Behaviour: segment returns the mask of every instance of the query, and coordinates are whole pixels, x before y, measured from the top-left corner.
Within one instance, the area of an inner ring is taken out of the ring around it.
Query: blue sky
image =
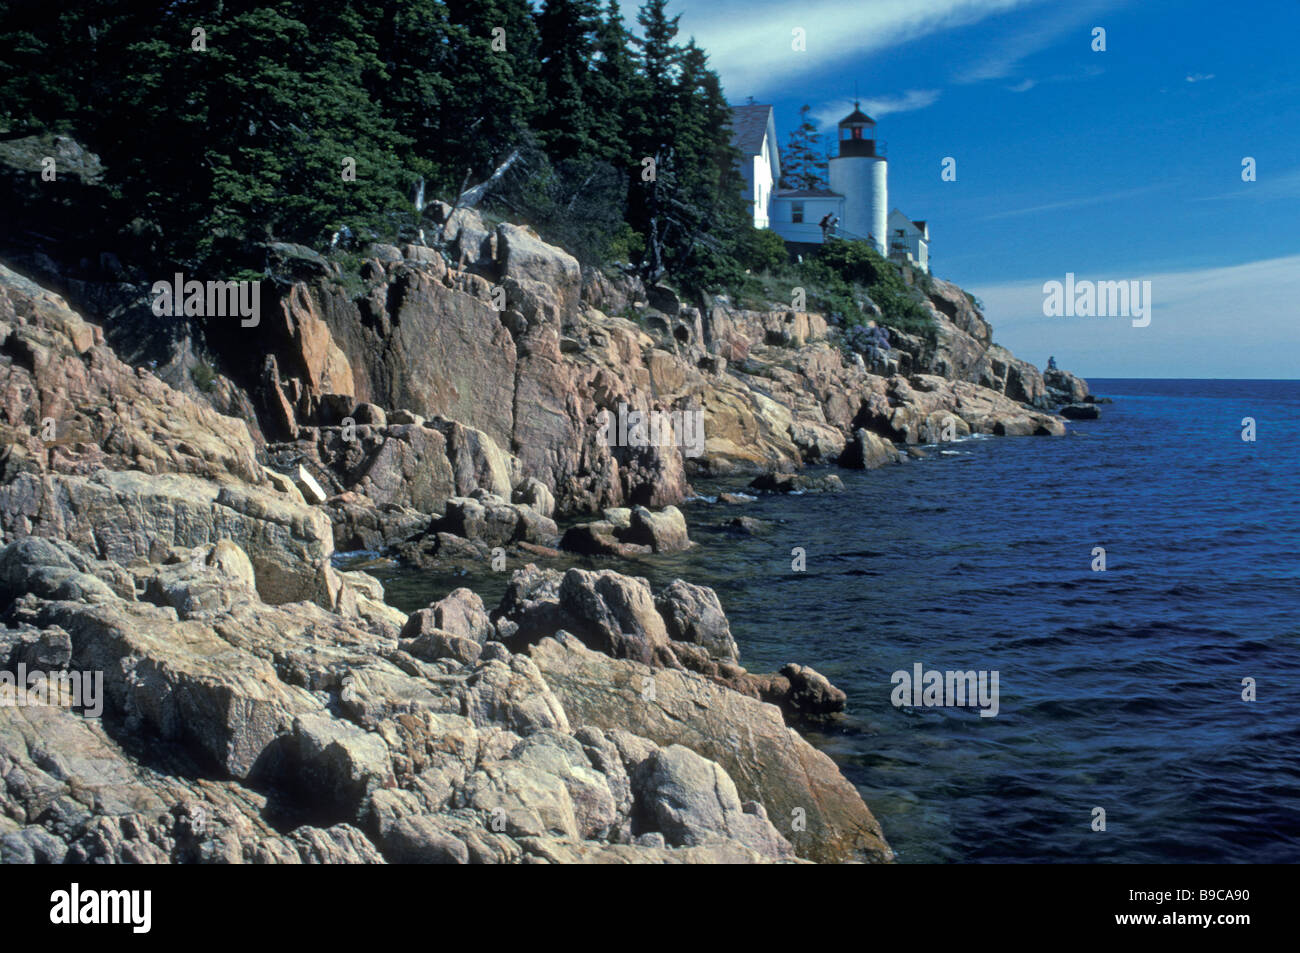
[[[850,111],[855,85],[889,152],[891,205],[930,223],[933,270],[982,298],[997,341],[1039,366],[1053,353],[1062,366],[1096,377],[1300,377],[1300,60],[1300,4],[1291,0],[911,0],[676,0],[683,36],[693,35],[709,53],[732,101],[773,103],[782,142],[807,102],[833,137],[834,121]],[[1044,318],[1042,284],[1069,273],[1083,280],[1152,280],[1153,315],[1150,327],[1136,328],[1125,318]],[[957,159],[957,181],[942,182],[939,169],[945,155]],[[1257,181],[1242,182],[1242,159],[1255,158]],[[1106,29],[1106,51],[1092,51],[1094,26]],[[806,52],[791,49],[795,27],[806,31]]]

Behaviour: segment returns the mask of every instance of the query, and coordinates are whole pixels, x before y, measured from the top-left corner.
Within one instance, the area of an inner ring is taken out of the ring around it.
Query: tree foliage
[[[801,189],[824,189],[828,187],[828,162],[821,149],[821,137],[816,124],[811,118],[811,107],[805,103],[800,109],[800,123],[790,132],[787,146],[781,150],[781,183],[784,188]]]
[[[226,272],[259,264],[259,248],[269,239],[321,246],[344,224],[361,239],[415,234],[422,214],[411,201],[416,182],[448,200],[487,178],[507,154],[521,157],[489,199],[504,214],[517,214],[591,263],[628,258],[650,279],[668,275],[687,285],[717,284],[741,268],[744,207],[724,94],[702,48],[678,39],[678,17],[668,16],[666,0],[646,0],[630,32],[615,0],[484,0],[171,0],[123,4],[92,0],[54,10],[28,0],[0,5],[0,141],[64,133],[100,156],[105,172],[95,218],[78,233],[58,236],[84,253],[110,248],[154,268],[175,265]],[[15,232],[42,221],[52,190],[38,190],[7,227]]]

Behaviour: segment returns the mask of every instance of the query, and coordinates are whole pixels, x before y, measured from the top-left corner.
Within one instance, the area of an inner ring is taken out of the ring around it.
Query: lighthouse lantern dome
[[[859,103],[855,101],[853,111],[838,123],[839,155],[843,157],[856,156],[874,157],[876,153],[875,146],[875,121],[860,110]]]

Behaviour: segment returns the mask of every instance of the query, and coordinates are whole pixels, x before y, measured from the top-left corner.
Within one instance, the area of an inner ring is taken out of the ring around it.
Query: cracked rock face
[[[277,347],[276,378],[256,400],[291,420],[279,445],[309,456],[333,486],[428,514],[443,513],[442,501],[480,489],[553,518],[639,505],[657,510],[690,497],[689,475],[787,472],[813,462],[874,467],[892,445],[943,440],[943,420],[955,419],[958,434],[1059,435],[1064,425],[1048,408],[1084,399],[1087,384],[1060,371],[1049,377],[992,342],[992,330],[966,292],[943,280],[932,279],[924,303],[936,327],[933,341],[895,332],[893,356],[870,374],[858,355],[847,356],[823,316],[793,310],[748,311],[717,302],[701,309],[684,304],[673,290],[581,271],[571,256],[516,225],[487,228],[473,211],[457,210],[449,227],[451,266],[438,254],[377,256],[367,264],[371,291],[351,300],[327,277],[298,276],[282,302],[288,328]],[[643,442],[605,432],[601,419],[623,419],[620,412],[699,412],[703,422],[698,446],[684,428],[671,439]],[[595,524],[573,546],[584,552],[629,556],[629,545],[658,545],[658,534],[625,540]],[[336,404],[355,407],[352,418],[368,432],[349,448],[338,444]],[[444,435],[445,447],[411,431],[415,421]],[[862,447],[861,428],[876,436],[885,447]],[[493,286],[505,292],[505,311],[493,307]],[[610,315],[631,309],[639,301],[638,322]],[[389,408],[393,416],[380,421],[369,408]]]

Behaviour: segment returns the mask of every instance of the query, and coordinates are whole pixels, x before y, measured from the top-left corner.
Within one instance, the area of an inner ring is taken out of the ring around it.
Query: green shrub
[[[776,272],[784,268],[788,263],[788,255],[784,240],[775,232],[768,229],[759,229],[747,224],[736,238],[736,257],[741,266],[753,272]]]
[[[635,231],[628,223],[623,222],[611,237],[606,245],[605,258],[608,263],[627,263],[640,260],[644,252],[644,236]]]
[[[211,393],[215,387],[217,374],[210,364],[202,360],[191,369],[191,378],[197,388],[204,393]]]
[[[862,288],[881,312],[880,324],[933,341],[936,331],[932,316],[923,303],[923,291],[907,284],[900,267],[882,256],[867,242],[831,239],[820,249],[815,257],[804,265],[804,270],[819,282],[843,317],[843,323],[849,327],[866,322],[867,316],[857,304],[853,294],[855,288]]]

